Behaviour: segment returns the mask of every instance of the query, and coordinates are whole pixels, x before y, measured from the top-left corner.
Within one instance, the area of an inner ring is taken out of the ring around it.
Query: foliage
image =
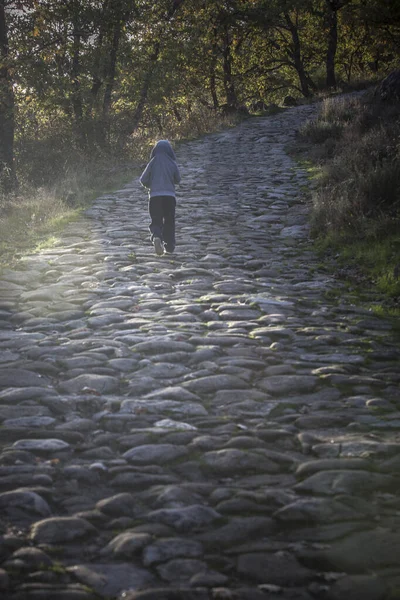
[[[323,173],[313,198],[313,230],[316,235],[325,234],[329,231],[349,232],[350,236],[367,237],[380,237],[397,228],[400,214],[400,127],[399,123],[400,107],[395,105],[386,105],[365,95],[346,98],[324,100],[317,120],[304,126],[300,134],[316,144],[323,144],[318,158],[324,162]]]
[[[239,115],[273,112],[288,94],[300,100],[325,90],[328,70],[339,90],[382,76],[397,63],[400,44],[400,11],[388,0],[225,0],[72,0],[0,0],[0,229],[3,254],[12,252],[12,245],[34,244],[38,233],[49,236],[58,219],[69,218],[94,195],[96,189],[107,187],[136,169],[148,158],[149,149],[156,138],[165,137],[175,141],[201,135],[236,122]],[[342,106],[327,101],[323,106],[325,113],[317,124],[308,124],[308,134],[325,158],[331,159],[316,199],[315,228],[346,222],[361,231],[391,227],[399,189],[397,128],[390,132],[393,142],[388,155],[380,158],[367,174],[361,162],[374,153],[378,141],[386,136],[386,129],[379,129],[379,115],[359,109],[357,104]],[[360,147],[353,151],[352,139],[357,128],[366,130]],[[348,154],[341,160],[335,157],[342,139]],[[348,164],[353,164],[355,174],[349,177]],[[370,226],[372,216],[379,225]]]
[[[3,206],[2,215],[0,219],[0,264],[6,264],[12,262],[20,253],[33,248],[38,241],[50,235],[54,241],[54,235],[61,226],[69,219],[74,218],[74,211],[69,210],[67,206],[58,198],[43,190],[38,190],[29,199],[15,198],[11,206]]]
[[[20,181],[43,186],[68,172],[89,155],[93,159],[111,156],[125,158],[140,153],[139,147],[170,132],[200,131],[199,122],[215,122],[217,114],[280,103],[286,95],[307,96],[324,87],[328,62],[327,53],[330,47],[330,69],[335,69],[338,86],[387,71],[396,62],[400,43],[400,11],[393,11],[388,0],[372,0],[333,3],[321,0],[161,0],[155,3],[148,0],[67,0],[0,0],[0,92],[4,101],[0,105],[0,162],[6,175],[16,172]],[[333,30],[331,21],[332,6],[336,6]],[[337,34],[337,44],[332,46],[333,33]],[[49,159],[51,168],[42,169]],[[17,182],[10,178],[11,187]]]
[[[308,155],[320,165],[321,176],[317,179],[312,199],[312,232],[316,240],[316,245],[325,255],[334,252],[339,270],[345,278],[357,281],[368,282],[368,287],[375,289],[384,300],[385,308],[398,313],[400,292],[400,108],[398,104],[379,101],[371,94],[365,93],[342,98],[324,100],[317,120],[306,124],[299,133],[300,138],[310,145]]]
[[[62,179],[58,179],[53,187],[44,187],[20,186],[19,192],[12,197],[12,203],[5,195],[0,195],[0,267],[11,263],[27,252],[57,243],[57,237],[66,224],[78,218],[83,208],[100,193],[119,188],[124,183],[132,179],[133,174],[138,175],[138,171],[132,171],[132,164],[125,164],[111,165],[107,162],[101,162],[97,161],[91,164],[86,161],[82,166],[73,168],[69,173],[64,173]]]

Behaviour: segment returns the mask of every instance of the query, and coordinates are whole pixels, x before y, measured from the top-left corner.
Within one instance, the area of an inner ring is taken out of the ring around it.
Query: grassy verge
[[[73,175],[65,178],[52,186],[37,188],[24,184],[15,196],[6,198],[0,198],[0,268],[11,265],[26,253],[37,251],[44,247],[49,247],[57,242],[57,238],[67,224],[77,219],[84,208],[88,206],[101,193],[117,189],[138,174],[138,169],[133,163],[119,168],[100,168],[89,170],[85,166],[74,171]]]
[[[378,313],[400,316],[400,103],[385,103],[377,100],[370,91],[360,95],[324,99],[317,119],[306,123],[300,130],[294,152],[307,166],[314,179],[312,198],[311,229],[316,248],[331,265],[337,275],[350,281],[365,301],[369,291],[374,299],[370,307]]]
[[[20,187],[17,194],[11,197],[0,197],[0,268],[11,265],[23,255],[55,244],[65,225],[78,218],[84,208],[88,207],[99,195],[119,189],[124,184],[139,176],[149,157],[151,148],[159,137],[172,140],[176,147],[182,142],[237,125],[240,116],[218,114],[204,109],[204,113],[194,113],[190,120],[176,121],[169,123],[161,134],[148,128],[139,131],[127,141],[126,146],[117,148],[114,156],[111,150],[107,157],[94,147],[92,152],[83,150],[76,145],[69,132],[51,131],[44,138],[19,140],[17,154],[18,176]]]
[[[385,239],[371,240],[354,240],[336,235],[325,238],[319,237],[315,242],[315,248],[326,263],[337,277],[346,281],[359,301],[366,305],[376,314],[394,317],[400,317],[400,307],[399,300],[400,296],[399,259],[399,237],[395,235],[388,235]]]

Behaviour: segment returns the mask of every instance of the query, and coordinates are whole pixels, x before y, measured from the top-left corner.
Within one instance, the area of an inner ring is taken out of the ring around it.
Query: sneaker
[[[164,251],[163,243],[162,243],[161,239],[156,237],[153,242],[156,254],[159,256],[163,255]]]

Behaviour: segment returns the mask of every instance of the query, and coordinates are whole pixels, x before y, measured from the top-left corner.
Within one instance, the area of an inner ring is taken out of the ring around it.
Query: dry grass
[[[369,94],[347,98],[327,99],[322,104],[320,114],[316,120],[305,125],[299,135],[313,164],[319,165],[319,175],[312,199],[311,224],[317,247],[323,251],[333,249],[339,265],[345,266],[345,272],[361,274],[367,284],[368,289],[375,288],[382,296],[382,305],[385,309],[398,311],[400,289],[400,105],[379,102]]]
[[[82,208],[86,207],[101,193],[115,189],[138,176],[149,157],[151,147],[159,138],[166,138],[175,143],[194,138],[235,125],[238,121],[237,115],[225,115],[201,106],[179,121],[171,116],[165,119],[160,130],[160,122],[148,121],[132,136],[121,141],[118,137],[118,123],[114,123],[115,135],[107,149],[101,149],[95,143],[86,150],[77,144],[71,129],[66,122],[58,119],[50,126],[46,120],[38,135],[36,131],[20,131],[16,144],[18,178],[20,183],[18,194],[8,197],[0,197],[0,267],[10,262],[41,244],[50,243],[66,223],[76,218]]]
[[[132,164],[113,166],[100,161],[96,164],[91,162],[68,170],[63,177],[55,181],[53,185],[36,187],[24,181],[15,195],[6,197],[0,197],[0,266],[11,263],[29,251],[34,251],[38,244],[45,245],[51,242],[60,232],[65,224],[77,218],[83,208],[87,207],[96,196],[103,192],[117,188],[127,181],[131,180],[137,172]]]
[[[400,106],[390,105],[386,106],[366,96],[324,100],[320,114],[316,121],[307,123],[303,128],[300,135],[314,145],[311,157],[322,165],[322,176],[313,198],[312,226],[314,234],[318,235],[335,232],[342,234],[356,235],[361,238],[367,236],[377,237],[397,227],[400,213]]]
[[[39,241],[54,235],[64,223],[76,217],[77,211],[68,208],[62,200],[43,190],[37,190],[28,197],[15,196],[11,204],[9,197],[6,201],[3,197],[1,204],[0,233],[0,265],[10,264],[28,250],[32,250]]]

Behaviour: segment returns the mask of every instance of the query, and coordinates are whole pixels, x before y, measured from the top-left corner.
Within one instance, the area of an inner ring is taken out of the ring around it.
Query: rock
[[[25,428],[46,427],[51,426],[56,423],[56,419],[51,417],[41,416],[36,416],[30,417],[26,416],[28,417],[23,417],[11,419],[6,419],[3,423],[4,427],[14,428],[27,427]]]
[[[188,423],[176,421],[172,419],[163,419],[154,423],[154,427],[162,429],[178,431],[197,431],[197,427],[193,426]]]
[[[188,581],[197,574],[205,572],[207,569],[207,564],[197,559],[180,558],[175,560],[171,560],[156,567],[158,573],[162,579],[179,585]]]
[[[201,543],[183,538],[165,538],[148,545],[147,545],[143,553],[143,562],[144,566],[148,567],[161,562],[165,562],[179,557],[192,558],[197,558],[203,555],[203,548]]]
[[[195,530],[200,530],[219,519],[222,516],[214,510],[212,508],[200,505],[192,505],[187,507],[155,510],[150,512],[147,516],[148,520],[167,524],[171,526],[179,532],[187,532]]]
[[[159,587],[144,591],[134,592],[128,592],[123,600],[212,600],[207,590],[200,588],[199,589],[181,586],[178,588],[159,588]],[[216,596],[214,600],[218,600]]]
[[[290,554],[286,552],[278,552],[274,554],[258,553],[244,554],[238,557],[238,572],[260,583],[276,584],[291,587],[299,586],[308,582],[312,576],[312,572],[304,567]]]
[[[18,590],[12,595],[12,600],[37,600],[38,598],[41,600],[53,600],[57,597],[57,600],[97,600],[98,596],[90,591],[84,586],[76,584],[57,584],[35,583],[29,583],[18,586]]]
[[[228,523],[219,527],[215,525],[213,530],[197,535],[197,539],[209,548],[220,550],[242,542],[246,539],[253,539],[258,537],[269,536],[274,533],[276,526],[272,518],[257,517],[235,517],[230,519]]]
[[[292,96],[289,95],[285,97],[284,100],[283,105],[289,107],[298,105],[297,104],[297,100]]]
[[[90,563],[73,566],[68,569],[74,576],[79,581],[84,585],[94,590],[96,594],[100,594],[104,597],[114,597],[126,590],[135,590],[154,586],[156,582],[155,578],[145,570],[131,564],[132,563],[103,564]]]
[[[26,547],[22,547],[13,553],[10,560],[16,560],[21,561],[24,565],[24,567],[32,571],[46,568],[50,568],[53,564],[52,559],[44,552],[38,548]]]
[[[34,542],[40,544],[54,544],[67,543],[85,538],[96,533],[96,528],[87,521],[81,518],[73,517],[53,517],[36,522],[32,527],[29,538]]]
[[[344,494],[365,496],[376,490],[384,490],[395,489],[397,485],[397,479],[388,475],[357,470],[347,471],[332,470],[328,471],[321,471],[312,475],[294,487],[297,492],[319,495],[323,494],[332,495]]]
[[[43,376],[23,368],[16,369],[10,368],[0,374],[0,388],[13,388],[36,387],[45,388],[50,385],[50,380]]]
[[[69,443],[59,439],[24,439],[16,441],[13,445],[13,448],[20,450],[25,450],[31,452],[43,453],[47,454],[50,453],[64,452],[70,450],[71,447]]]
[[[125,532],[118,535],[110,541],[108,545],[103,549],[102,554],[108,555],[111,554],[117,558],[128,559],[138,554],[147,545],[151,542],[152,538],[150,535],[143,533],[135,533]]]
[[[321,471],[332,470],[338,470],[342,471],[349,470],[367,470],[371,467],[371,463],[366,459],[357,458],[353,459],[349,458],[344,459],[326,458],[327,459],[313,460],[301,463],[296,470],[296,475],[300,477],[305,477]]]
[[[385,581],[374,575],[350,575],[339,578],[331,587],[326,598],[329,600],[341,600],[344,598],[350,598],[353,600],[384,600],[387,596],[387,587]]]
[[[375,527],[377,528],[367,531],[356,532],[336,542],[328,549],[315,552],[313,557],[321,564],[325,564],[328,569],[350,573],[355,573],[364,574],[370,572],[374,572],[381,569],[398,566],[397,556],[399,551],[400,541],[398,534],[394,531],[379,527]]]
[[[398,69],[393,71],[386,76],[377,87],[375,91],[375,95],[382,101],[400,101],[400,69]]]
[[[336,499],[314,498],[301,498],[277,510],[272,516],[279,521],[297,523],[309,522],[314,523],[330,523],[344,521],[358,520],[361,516],[357,510],[345,505]]]
[[[161,354],[180,351],[185,352],[193,352],[194,349],[192,345],[188,343],[179,341],[175,341],[171,339],[167,339],[162,337],[157,337],[151,340],[140,342],[135,345],[135,352],[146,354],[149,353],[153,354],[157,353]]]
[[[180,386],[170,386],[157,390],[146,395],[145,398],[154,399],[166,399],[170,400],[192,402],[196,402],[200,400],[199,396],[190,392],[186,389]]]
[[[256,453],[246,452],[236,449],[223,449],[212,452],[206,452],[203,457],[204,463],[210,469],[215,472],[225,475],[230,475],[238,473],[260,472],[275,473],[279,472],[279,468],[277,464],[266,457],[263,457]]]
[[[119,516],[123,515],[128,516],[132,516],[135,512],[135,499],[133,495],[128,493],[120,493],[108,498],[104,498],[96,503],[96,509],[109,516]]]
[[[273,395],[278,395],[300,393],[307,393],[311,392],[317,387],[318,379],[313,376],[287,375],[283,376],[275,375],[263,380],[259,383],[261,389]]]
[[[16,490],[5,492],[0,494],[0,508],[7,514],[12,513],[13,509],[16,508],[21,509],[29,513],[38,515],[45,518],[51,514],[51,510],[47,502],[38,494],[27,489]]]
[[[82,374],[72,379],[62,382],[59,386],[60,392],[73,393],[83,393],[86,391],[97,393],[109,393],[118,389],[119,385],[119,381],[117,378],[105,375],[87,374]]]
[[[198,378],[184,383],[183,387],[193,393],[198,395],[216,392],[222,389],[239,389],[248,387],[244,381],[237,377],[232,375],[209,375],[209,376]]]
[[[131,412],[135,414],[140,414],[145,413],[161,415],[165,413],[172,413],[173,416],[178,415],[182,417],[195,416],[205,416],[208,414],[207,410],[203,405],[199,403],[175,401],[176,400],[133,400],[127,399],[122,402],[121,407],[121,412]]]
[[[150,445],[145,445],[136,447],[129,450],[123,454],[123,458],[127,459],[130,462],[136,464],[163,464],[167,462],[169,463],[188,454],[186,447],[169,444],[158,444]]]
[[[9,589],[10,580],[8,574],[4,569],[0,568],[0,592],[4,592]]]

